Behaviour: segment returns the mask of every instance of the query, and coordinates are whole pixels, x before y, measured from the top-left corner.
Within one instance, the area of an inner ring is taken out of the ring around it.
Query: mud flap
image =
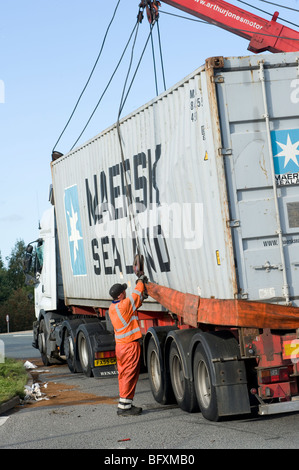
[[[244,362],[237,360],[229,360],[231,361],[219,362],[214,362],[215,372],[215,384],[219,416],[224,416],[244,414],[250,414],[251,412],[247,386],[246,372]]]
[[[240,354],[239,346],[237,341],[230,331],[226,330],[212,332],[202,332],[195,334],[191,341],[190,348],[190,358],[192,355],[197,343],[200,342],[203,346],[211,366],[211,380],[212,384],[215,388],[218,412],[218,417],[251,413],[249,396],[247,384],[246,370],[244,361],[241,359]]]

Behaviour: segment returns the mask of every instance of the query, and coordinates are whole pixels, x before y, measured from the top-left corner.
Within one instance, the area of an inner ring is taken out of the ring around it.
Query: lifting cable
[[[113,73],[98,102],[95,107],[82,131],[70,150],[73,150],[76,145],[82,136],[89,124],[96,111],[102,100],[115,74],[118,69],[132,38],[136,29],[135,37],[132,48],[131,59],[128,72],[125,81],[125,85],[124,85],[120,104],[118,116],[117,125],[119,125],[119,119],[128,96],[134,81],[143,57],[149,41],[151,37],[153,25],[151,25],[151,29],[142,52],[134,74],[127,92],[125,96],[124,96],[127,83],[130,72],[132,66],[133,54],[138,33],[139,26],[140,22],[139,17],[136,22],[121,56]],[[163,73],[164,86],[165,88],[164,68]],[[160,56],[162,59],[161,45],[160,47]],[[163,69],[163,62],[162,67]]]
[[[131,40],[135,30],[138,25],[138,23],[136,22],[124,49],[118,62],[115,69],[110,78],[100,98],[92,112],[87,122],[79,136],[69,151],[73,150],[76,145],[82,136],[90,122],[95,113],[103,98],[113,79],[119,67]]]
[[[151,39],[152,53],[153,61],[154,73],[155,79],[156,95],[158,95],[158,91],[157,76],[156,66],[155,55],[154,44],[153,42],[152,29],[150,24],[150,35]]]
[[[159,25],[159,21],[157,21],[157,27],[158,35],[159,47],[160,55],[161,67],[163,79],[164,89],[165,92],[166,90],[166,85],[164,69],[163,59],[162,52],[161,40],[160,33]]]
[[[218,26],[203,20],[198,19],[184,16],[167,12],[163,11],[160,10],[160,13],[163,13],[168,15],[173,16],[187,20],[196,22],[204,24],[209,26],[213,26],[218,28]],[[259,32],[257,33],[261,36],[265,36],[270,37],[287,40],[298,41],[299,41],[299,39],[291,37],[280,36],[266,33]],[[240,32],[251,33],[253,32],[245,29],[237,28],[230,27],[230,31],[233,32]]]
[[[158,90],[156,68],[153,38],[152,33],[154,25],[157,24],[158,28],[158,17],[152,22],[150,22],[150,32],[147,38],[129,86],[126,92],[126,90],[128,81],[132,66],[135,46],[139,27],[137,29],[131,52],[131,57],[123,88],[116,125],[120,148],[121,156],[121,162],[123,170],[123,174],[125,185],[128,210],[128,215],[132,237],[133,239],[135,232],[136,247],[137,255],[141,256],[141,244],[139,238],[139,233],[137,225],[136,216],[138,212],[135,202],[135,198],[129,188],[133,186],[129,186],[126,164],[120,127],[120,117],[134,81],[149,41],[151,38],[152,51],[154,67],[156,93],[158,96]],[[163,77],[164,87],[164,91],[166,88],[164,70],[160,34],[158,29],[160,56]],[[144,5],[140,4],[140,8],[138,16],[138,23],[142,23]],[[131,175],[129,172],[130,182],[131,180]],[[134,208],[134,203],[135,205],[135,211]]]
[[[58,139],[53,148],[53,152],[61,139],[71,120],[87,87],[90,81],[95,70],[103,50],[109,30],[115,18],[116,13],[120,3],[120,0],[118,0],[118,2],[116,6],[111,19],[106,30],[102,44],[100,50],[90,74],[84,87],[79,97],[69,118],[65,126]]]
[[[161,66],[162,77],[163,79],[164,91],[166,91],[166,84],[165,77],[163,60],[162,51],[161,41],[159,25],[159,22],[160,21],[156,20],[158,35],[159,50]],[[152,29],[151,32],[151,40],[152,50],[153,62],[155,79],[156,93],[157,97],[159,93],[158,90],[158,84],[156,68],[156,62],[155,57],[154,44],[152,34]]]
[[[246,5],[254,9],[271,16],[272,17],[273,17],[273,13],[268,12],[262,9],[252,5],[249,3],[243,0],[235,0],[238,2]],[[279,17],[281,21],[285,21],[284,22],[292,25],[298,27],[298,24],[296,24],[281,17]]]
[[[125,98],[124,95],[126,83],[125,84],[123,91],[121,103],[119,110],[118,117],[118,121],[123,110],[125,103],[127,99],[132,86],[139,68],[146,49],[151,36],[151,32],[150,32],[146,40],[145,46],[144,47],[137,65],[133,76],[130,84],[126,93]],[[127,74],[126,82],[127,82],[128,76]],[[129,70],[128,75],[130,71],[131,70]]]
[[[299,12],[299,10],[291,7],[286,6],[281,4],[276,4],[278,3],[271,2],[267,0],[258,0],[258,1],[269,4],[282,8],[297,12]]]
[[[121,133],[120,128],[120,117],[132,86],[134,82],[137,72],[139,68],[146,49],[149,41],[151,37],[152,31],[154,25],[150,25],[150,32],[146,40],[144,47],[142,51],[134,73],[127,91],[126,91],[128,79],[131,71],[136,41],[138,32],[138,27],[137,29],[131,52],[131,57],[125,81],[120,102],[119,110],[116,124],[118,137],[120,146],[121,158],[121,162],[123,170],[126,192],[127,204],[128,206],[129,218],[132,236],[133,236],[135,230],[136,245],[137,253],[139,255],[141,254],[140,245],[136,220],[136,214],[134,214],[134,210],[133,203],[135,203],[134,197],[132,193],[129,189],[129,184],[127,176],[127,171],[125,160]]]

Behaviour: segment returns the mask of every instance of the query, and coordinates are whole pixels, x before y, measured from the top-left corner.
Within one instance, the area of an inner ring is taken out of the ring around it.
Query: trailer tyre
[[[83,373],[88,377],[92,377],[92,358],[91,347],[88,335],[83,331],[79,331],[77,342],[77,345],[79,357]]]
[[[194,357],[193,365],[195,390],[199,407],[203,416],[210,421],[218,421],[219,419],[216,391],[215,387],[212,383],[212,366],[211,361],[208,357],[203,346],[200,342],[197,346]]]
[[[163,403],[163,382],[162,378],[160,362],[159,353],[155,342],[153,338],[151,338],[148,345],[147,355],[147,359],[148,375],[152,392],[155,399],[158,403]]]
[[[157,346],[153,337],[149,341],[147,352],[147,363],[148,375],[152,393],[155,400],[159,403],[164,405],[175,402],[170,379],[169,374],[163,371],[163,364],[161,364],[162,357],[160,357],[159,350]]]
[[[185,377],[182,361],[176,344],[173,340],[170,348],[169,359],[169,365],[172,387],[177,403],[181,409],[190,413],[198,411],[198,404],[194,388],[193,383]]]

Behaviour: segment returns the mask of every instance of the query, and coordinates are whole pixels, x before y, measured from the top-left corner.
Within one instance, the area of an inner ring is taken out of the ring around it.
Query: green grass
[[[0,363],[0,404],[16,396],[24,397],[24,388],[27,382],[27,374],[23,364],[23,362],[12,359],[6,358],[4,363]]]

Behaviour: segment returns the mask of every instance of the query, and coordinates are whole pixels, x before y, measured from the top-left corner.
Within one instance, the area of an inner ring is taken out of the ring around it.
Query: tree
[[[2,258],[1,251],[0,253],[0,304],[8,298],[10,293],[9,281],[8,280],[7,271],[5,268]]]
[[[15,245],[8,260],[8,269],[7,271],[8,281],[12,289],[16,289],[24,286],[25,282],[24,264],[25,252],[26,247],[23,240],[18,240]]]
[[[0,327],[1,331],[6,331],[7,326],[6,321],[6,315],[9,315],[10,331],[20,331],[25,330],[32,329],[32,324],[35,319],[34,314],[33,302],[29,298],[25,288],[24,287],[13,290],[8,299],[0,305]]]
[[[6,320],[6,315],[9,315],[10,321],[10,331],[19,331],[32,328],[32,324],[35,318],[34,314],[33,291],[33,287],[25,285],[24,261],[25,253],[25,244],[23,240],[18,240],[12,250],[11,254],[8,258],[8,267],[5,268],[0,252],[0,332],[5,332],[7,327]]]

